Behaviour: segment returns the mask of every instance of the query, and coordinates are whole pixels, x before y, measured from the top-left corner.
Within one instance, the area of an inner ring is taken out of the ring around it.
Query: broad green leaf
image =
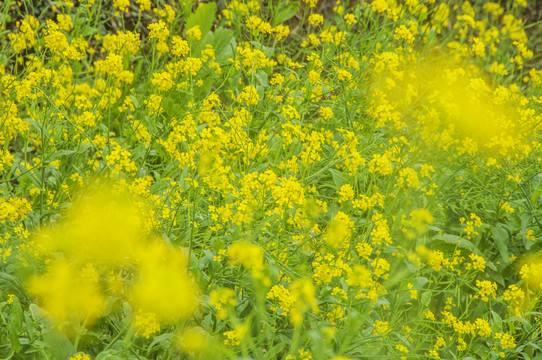
[[[509,258],[508,245],[509,239],[509,235],[507,230],[501,226],[497,225],[492,228],[492,235],[498,250],[501,256],[502,261],[506,264],[510,263]]]
[[[329,169],[330,173],[332,174],[333,180],[334,185],[338,188],[347,183],[347,179],[343,176],[345,175],[340,171],[335,169]]]
[[[199,26],[203,38],[209,32],[215,19],[217,7],[216,3],[210,2],[202,5],[193,13],[188,17],[186,24],[186,30],[193,28],[195,26]]]
[[[2,271],[0,274],[0,288],[7,292],[15,294],[18,298],[23,299],[27,298],[26,292],[25,294],[24,286],[20,279],[6,272]],[[25,169],[22,166],[21,169]]]
[[[215,30],[213,34],[212,44],[215,52],[216,60],[218,63],[222,64],[226,62],[228,58],[233,58],[236,45],[237,47],[233,32],[231,30],[220,27]]]
[[[19,338],[19,332],[21,331],[23,320],[23,312],[21,306],[17,297],[14,297],[11,306],[11,314],[8,327],[8,333],[11,346],[12,350],[17,353],[21,350],[21,344]]]
[[[68,359],[77,351],[67,336],[62,332],[56,328],[53,327],[46,311],[35,304],[30,304],[29,309],[35,321],[39,323],[43,329],[42,338],[51,350],[54,359]]]
[[[268,359],[276,359],[278,354],[285,348],[286,344],[282,342],[280,343],[279,343],[270,348],[268,352],[265,353],[265,357]]]
[[[294,16],[298,11],[300,7],[300,3],[296,1],[292,2],[289,2],[286,6],[282,7],[278,7],[278,10],[273,19],[272,25],[275,26],[280,24],[288,20]]]
[[[422,294],[421,298],[421,302],[425,307],[429,307],[432,298],[432,294],[430,291],[426,291]]]
[[[524,329],[525,330],[529,332],[532,326],[527,320],[521,317],[517,316],[511,316],[506,319],[506,322],[509,323],[514,322],[518,322],[522,324]],[[514,325],[515,329],[516,328],[518,327]]]
[[[266,46],[256,41],[250,41],[251,44],[257,49],[263,52],[265,56],[269,58],[273,56],[275,52],[275,48]]]
[[[531,198],[531,202],[533,207],[537,207],[536,206],[542,196],[542,184],[540,184],[536,190],[534,192]]]
[[[492,316],[493,320],[492,323],[492,327],[494,331],[499,332],[502,330],[502,319],[500,315],[496,312],[495,311],[491,311]]]
[[[479,249],[470,241],[462,238],[458,236],[449,234],[437,234],[431,239],[434,241],[441,241],[445,243],[450,244],[457,245],[458,247],[466,249],[480,256],[483,256]]]
[[[95,360],[123,360],[124,358],[113,353],[115,352],[111,350],[108,350],[108,351],[98,354]]]

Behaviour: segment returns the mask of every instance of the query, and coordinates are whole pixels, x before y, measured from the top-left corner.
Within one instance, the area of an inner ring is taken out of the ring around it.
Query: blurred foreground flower
[[[29,291],[38,297],[38,302],[61,326],[72,325],[76,331],[94,322],[107,313],[106,304],[116,298],[129,304],[133,311],[134,328],[137,333],[147,338],[159,330],[161,324],[170,324],[188,318],[195,308],[197,289],[188,273],[187,255],[180,249],[168,244],[145,228],[145,207],[126,193],[112,190],[108,187],[102,187],[97,190],[86,194],[69,209],[64,219],[57,225],[41,231],[35,236],[34,242],[44,258],[44,272],[33,276],[28,283]]]
[[[61,324],[70,317],[77,319],[80,321],[92,322],[104,312],[105,297],[100,288],[98,282],[92,279],[82,276],[76,267],[65,260],[58,260],[50,264],[46,273],[32,278],[28,285],[30,292],[39,296],[41,305]]]

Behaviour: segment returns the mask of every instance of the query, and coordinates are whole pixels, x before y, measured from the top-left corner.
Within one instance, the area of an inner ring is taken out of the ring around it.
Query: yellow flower
[[[151,83],[154,85],[158,86],[158,91],[161,92],[169,90],[173,87],[174,84],[171,73],[170,73],[166,71],[162,72],[158,72],[153,74],[153,78],[151,79]]]
[[[435,321],[435,317],[433,313],[434,312],[432,312],[428,309],[425,313],[425,318],[432,321]]]
[[[209,294],[209,305],[213,306],[217,311],[217,318],[223,320],[227,318],[229,312],[237,303],[233,290],[228,288],[221,288],[216,290],[212,290]]]
[[[400,344],[396,344],[398,345],[395,345],[395,349],[401,352],[402,353],[407,353],[409,352],[408,348],[404,345]]]
[[[366,267],[362,265],[356,264],[353,268],[346,281],[350,286],[357,286],[361,288],[366,289],[370,288],[373,284],[372,275],[370,271]]]
[[[497,286],[495,283],[488,280],[476,280],[476,285],[479,289],[479,291],[476,295],[476,297],[482,299],[480,300],[487,302],[491,296],[491,298],[496,298],[496,290]]]
[[[516,345],[515,341],[513,336],[508,333],[502,333],[500,332],[495,334],[495,338],[500,340],[500,344],[503,349],[514,348]]]
[[[339,196],[338,202],[340,203],[348,201],[353,199],[354,197],[354,191],[351,185],[350,184],[346,184],[342,186],[341,187],[338,194]]]
[[[389,324],[390,323],[386,321],[376,320],[373,325],[374,329],[373,334],[378,336],[378,335],[382,336],[385,335],[390,332]]]
[[[197,40],[200,40],[202,36],[202,33],[200,29],[199,25],[197,25],[187,30],[186,31],[186,36],[189,38]]]
[[[109,265],[118,265],[132,260],[138,255],[142,242],[142,237],[145,232],[144,214],[135,205],[128,195],[106,188],[90,191],[68,210],[65,220],[55,228],[45,229],[38,233],[34,241],[37,246],[47,253],[63,253],[68,259]]]
[[[483,272],[484,271],[486,266],[486,262],[484,258],[475,254],[470,254],[469,257],[471,259],[472,263],[467,264],[466,268],[469,269],[472,267],[473,269],[478,270]]]
[[[69,358],[71,359],[68,360],[91,360],[91,357],[89,355],[82,353],[80,353],[76,355]]]
[[[344,19],[348,25],[352,25],[357,23],[357,21],[354,15],[350,13],[349,13],[344,16]]]
[[[331,119],[333,116],[333,112],[331,108],[329,107],[323,106],[319,109],[319,113],[322,118],[322,119],[327,120]]]
[[[73,26],[73,24],[70,16],[62,14],[57,14],[57,22],[60,29],[66,31],[70,31],[70,30]]]
[[[506,212],[504,213],[508,213],[509,214],[514,212],[515,210],[516,209],[512,208],[508,202],[503,202],[502,204],[501,202],[500,208]]]
[[[431,213],[426,209],[414,209],[409,215],[409,219],[403,219],[401,223],[411,230],[405,230],[406,234],[409,238],[413,238],[417,234],[422,234],[427,231],[427,226],[433,222],[433,217]]]
[[[254,86],[250,85],[246,86],[242,91],[239,96],[239,101],[243,101],[248,105],[257,105],[260,99],[260,97],[257,90]]]
[[[113,6],[117,9],[123,12],[128,12],[128,8],[130,5],[130,1],[128,0],[113,0]]]
[[[314,286],[311,280],[306,278],[304,279],[297,280],[290,286],[290,293],[294,303],[294,305],[290,313],[290,317],[293,324],[297,326],[301,325],[304,312],[311,311],[316,314],[319,311]]]
[[[310,24],[314,26],[318,26],[323,24],[324,20],[323,16],[320,14],[311,14],[308,19],[309,23]]]
[[[371,263],[371,267],[373,267],[373,271],[376,277],[381,277],[386,278],[390,275],[386,272],[388,272],[390,268],[390,265],[387,260],[386,260],[382,258],[377,258]]]
[[[209,337],[204,329],[197,327],[191,327],[183,329],[177,336],[177,341],[180,348],[184,351],[197,354],[209,351],[212,352],[213,350],[209,348]]]
[[[395,29],[394,39],[404,39],[409,45],[413,44],[414,40],[415,40],[415,36],[411,31],[411,30],[404,25],[401,25]]]
[[[152,23],[148,25],[149,33],[149,39],[157,39],[159,43],[162,43],[166,41],[170,33],[168,28],[167,27],[166,23],[165,23],[161,20],[160,20],[156,23]]]
[[[224,341],[225,344],[233,346],[240,345],[241,342],[244,338],[248,331],[248,327],[245,325],[240,324],[236,326],[235,326],[234,330],[224,332],[223,334],[226,338]]]
[[[172,37],[172,48],[171,53],[176,56],[183,57],[187,55],[189,53],[190,49],[187,41],[186,41],[179,36],[176,35]]]
[[[519,274],[522,279],[525,279],[529,288],[534,291],[538,291],[542,290],[542,259],[538,256],[530,255],[523,261],[523,265],[521,266]]]
[[[156,317],[153,313],[142,313],[141,311],[135,316],[134,323],[134,327],[136,331],[136,334],[140,335],[148,339],[152,335],[160,330],[160,324],[157,322]]]
[[[6,303],[9,304],[13,304],[13,300],[15,296],[14,294],[8,294],[7,297]]]
[[[12,165],[13,163],[14,158],[12,154],[7,150],[0,149],[0,171],[8,170]]]

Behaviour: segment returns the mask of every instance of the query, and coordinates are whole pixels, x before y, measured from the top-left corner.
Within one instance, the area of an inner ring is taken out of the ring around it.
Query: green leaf
[[[333,180],[333,184],[338,188],[347,183],[347,180],[342,172],[338,170],[334,169],[329,169],[329,170],[332,175]]]
[[[24,286],[20,279],[6,272],[1,271],[0,274],[0,287],[5,291],[15,294],[18,298],[23,299],[27,299],[26,292],[25,294]],[[24,167],[21,168],[24,169]]]
[[[19,301],[17,297],[14,297],[11,309],[11,323],[14,323],[18,330],[20,330],[24,319],[23,315],[23,311]]]
[[[256,72],[255,77],[261,87],[264,88],[268,86],[268,77],[266,73],[262,70],[261,69]],[[260,92],[260,97],[263,97],[263,90],[261,94]]]
[[[533,207],[537,207],[536,206],[541,197],[542,193],[542,184],[538,186],[538,187],[534,192],[531,198],[531,203]]]
[[[421,297],[421,302],[425,307],[429,307],[432,297],[432,293],[429,291],[427,291],[423,293]]]
[[[35,341],[36,339],[40,337],[40,334],[38,329],[29,312],[24,313],[25,321],[25,325],[24,323],[25,330],[28,335],[28,341],[31,342]]]
[[[443,242],[447,244],[452,244],[465,249],[469,250],[474,253],[480,256],[483,256],[479,249],[470,241],[462,238],[458,236],[449,234],[437,234],[431,239],[434,241],[439,241]]]
[[[215,30],[213,34],[212,44],[214,49],[217,62],[221,64],[225,63],[229,58],[233,58],[235,49],[237,44],[232,31],[221,27]]]
[[[492,227],[492,235],[498,250],[501,256],[502,261],[506,264],[509,264],[509,256],[508,247],[509,235],[507,230],[501,226],[497,225],[497,226]]]
[[[211,2],[202,5],[193,13],[188,17],[186,24],[186,28],[187,30],[195,26],[199,25],[203,38],[209,32],[215,19],[217,7],[216,3]]]
[[[47,315],[48,315],[46,311],[35,304],[30,304],[29,309],[32,314],[33,319],[40,324],[43,330],[43,334],[42,337],[45,343],[50,347],[54,359],[67,359],[77,351],[67,336],[59,330],[53,327]]]
[[[64,149],[65,150],[60,150],[53,153],[48,159],[49,162],[51,162],[61,158],[65,156],[70,156],[74,154],[75,154],[75,152],[74,150],[70,150]]]
[[[9,323],[8,328],[8,334],[12,350],[17,353],[21,350],[21,344],[19,338],[19,334],[21,330],[23,321],[23,312],[19,301],[17,297],[14,297],[11,306],[11,314]]]
[[[274,55],[275,51],[275,48],[266,46],[256,41],[250,41],[250,45],[251,44],[257,49],[263,52],[266,57],[270,58]]]
[[[275,26],[280,24],[288,20],[294,16],[298,11],[300,7],[300,3],[296,1],[292,2],[289,2],[286,6],[282,7],[276,7],[279,9],[278,11],[273,18],[273,20],[272,25]]]
[[[420,288],[418,289],[424,288],[422,287],[430,281],[425,277],[416,277],[413,282],[415,283],[413,284],[415,287],[416,288]]]
[[[264,354],[267,359],[276,359],[278,354],[285,348],[286,344],[287,343],[281,342],[268,349],[270,350]]]
[[[152,341],[148,348],[149,350],[155,348],[160,348],[167,349],[171,344],[175,336],[173,333],[166,333],[156,336],[154,336]]]
[[[500,315],[494,311],[491,311],[492,317],[493,318],[492,325],[492,329],[496,332],[500,332],[502,329],[503,323],[502,319]]]
[[[506,319],[506,323],[518,322],[522,324],[525,331],[529,332],[531,328],[531,325],[527,320],[517,316],[511,316]],[[519,328],[514,324],[513,327],[515,328]]]
[[[114,351],[110,350],[108,350],[99,354],[98,354],[95,360],[123,360],[124,358],[120,356],[114,354]]]

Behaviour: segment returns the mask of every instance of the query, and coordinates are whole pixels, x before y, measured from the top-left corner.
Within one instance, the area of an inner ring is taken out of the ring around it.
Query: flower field
[[[0,359],[122,360],[127,359],[283,359],[287,360],[408,359],[542,359],[542,6],[535,0],[486,1],[384,0],[350,1],[152,0],[3,0],[0,9]]]

